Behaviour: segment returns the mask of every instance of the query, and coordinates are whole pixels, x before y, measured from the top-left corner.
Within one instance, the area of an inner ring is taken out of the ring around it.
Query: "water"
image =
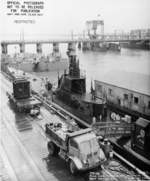
[[[87,80],[87,84],[89,89],[90,81],[93,80],[101,80],[101,76],[102,77],[111,71],[124,71],[133,72],[150,75],[150,51],[141,50],[125,49],[123,47],[120,53],[110,52],[84,52],[86,53],[79,52],[79,55],[81,68],[86,70]]]
[[[102,75],[103,76],[108,74],[107,73],[112,70],[120,70],[145,74],[150,75],[150,51],[145,50],[141,50],[129,49],[122,48],[120,52],[95,52],[89,51],[85,52],[79,51],[77,49],[77,54],[80,61],[80,68],[86,71],[87,83],[87,89],[89,90],[91,84],[91,80],[101,80]],[[57,73],[42,73],[39,75],[48,76],[54,82],[58,81],[57,80]],[[43,52],[45,55],[51,53],[52,51],[52,45],[43,45],[42,48],[43,48]],[[63,44],[61,45],[60,46],[60,50],[63,57],[67,57],[66,53],[67,49],[67,45]],[[36,48],[35,45],[27,45],[26,48],[26,52],[35,53]],[[14,50],[19,53],[19,46],[15,47],[16,46],[10,46],[9,45],[8,50],[11,54]]]

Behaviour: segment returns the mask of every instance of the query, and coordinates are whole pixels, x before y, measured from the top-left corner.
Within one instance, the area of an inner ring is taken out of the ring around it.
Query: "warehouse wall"
[[[95,80],[95,88],[96,96],[100,98],[104,98],[108,101],[114,104],[119,105],[122,107],[128,108],[128,109],[140,112],[141,113],[143,113],[147,115],[150,115],[150,94],[149,96],[144,94],[133,91],[119,87],[109,84],[99,81]]]

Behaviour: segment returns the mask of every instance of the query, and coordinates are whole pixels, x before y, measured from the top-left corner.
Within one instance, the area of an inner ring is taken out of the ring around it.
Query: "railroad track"
[[[123,175],[124,177],[123,172],[126,176],[126,180],[128,175],[129,178],[130,176],[129,180],[140,180],[140,178],[144,178],[146,180],[150,180],[150,177],[147,175],[142,171],[123,158],[118,154],[115,151],[114,154],[122,163],[124,163],[129,166],[130,169],[131,167],[133,172],[130,173],[128,169],[124,167],[120,162],[120,164],[118,168],[122,168],[121,170],[109,168],[107,167],[102,167],[102,169],[105,174],[104,175],[106,179],[107,177],[112,180],[117,181],[122,181]],[[58,105],[51,101],[44,98],[39,94],[33,90],[32,89],[35,98],[36,98],[42,102],[44,107],[50,111],[54,112],[55,114],[59,116],[65,121],[66,121],[69,119],[67,118],[75,120],[78,123],[80,123],[86,127],[91,127],[90,125],[86,123],[82,120],[70,113]],[[8,75],[4,73],[4,75],[10,82],[11,78]],[[122,176],[119,174],[117,173],[121,173],[122,171]],[[7,84],[7,86],[12,87]],[[121,176],[120,178],[118,177]],[[139,176],[136,176],[137,175]]]

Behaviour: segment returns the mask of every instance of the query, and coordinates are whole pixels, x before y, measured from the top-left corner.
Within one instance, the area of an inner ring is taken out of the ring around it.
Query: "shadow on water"
[[[122,48],[121,53],[122,56],[135,57],[142,57],[149,54],[149,51],[145,50],[135,49],[130,50],[132,49]]]

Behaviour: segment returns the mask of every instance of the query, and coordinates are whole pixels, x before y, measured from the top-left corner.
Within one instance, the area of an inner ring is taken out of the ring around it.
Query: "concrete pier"
[[[1,43],[2,53],[3,54],[7,54],[8,53],[7,44],[5,43]]]
[[[21,43],[19,44],[20,48],[20,53],[25,53],[25,43]]]
[[[91,48],[91,44],[88,42],[83,42],[82,46],[82,50],[90,50]]]
[[[42,53],[42,44],[53,44],[53,52],[58,52],[60,51],[59,48],[60,43],[64,44],[68,44],[68,49],[69,51],[69,47],[73,45],[71,44],[75,44],[78,43],[78,47],[81,48],[82,46],[82,50],[90,50],[92,42],[93,43],[104,43],[104,40],[107,44],[113,42],[125,44],[123,43],[129,43],[134,41],[144,43],[144,45],[149,51],[150,47],[150,34],[149,34],[146,36],[143,35],[142,37],[140,36],[132,36],[128,33],[114,34],[104,34],[104,22],[100,22],[101,24],[101,34],[98,35],[100,38],[93,39],[84,37],[82,37],[74,39],[59,39],[41,40],[23,40],[25,41],[19,40],[6,40],[1,42],[2,52],[2,54],[8,54],[8,48],[7,50],[8,45],[19,45],[20,47],[20,53],[24,53],[25,51],[25,45],[30,44],[36,44],[36,49],[37,53]]]
[[[76,43],[69,42],[68,44],[67,53],[73,52],[76,53]]]
[[[58,52],[59,52],[59,43],[53,43],[53,53]]]
[[[37,43],[36,45],[36,49],[37,53],[42,53],[42,44],[41,43]]]

